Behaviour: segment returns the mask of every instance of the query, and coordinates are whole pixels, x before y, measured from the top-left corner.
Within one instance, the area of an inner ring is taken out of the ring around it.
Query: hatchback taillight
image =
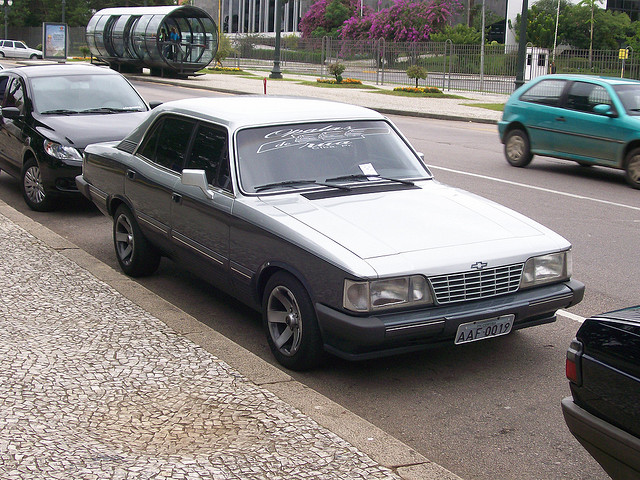
[[[566,356],[566,377],[572,382],[579,386],[582,384],[581,365],[581,356],[583,348],[582,344],[575,338],[571,343]]]

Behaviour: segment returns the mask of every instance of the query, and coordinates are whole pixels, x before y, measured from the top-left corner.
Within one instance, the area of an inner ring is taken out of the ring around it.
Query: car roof
[[[191,116],[204,120],[213,121],[233,129],[249,126],[289,123],[296,123],[322,121],[377,119],[384,119],[382,115],[370,109],[358,106],[326,100],[313,98],[257,95],[245,96],[193,98],[168,102],[161,105],[152,111],[157,115],[166,112],[171,112]]]
[[[539,78],[556,78],[564,80],[572,80],[576,81],[583,80],[593,80],[612,85],[629,84],[640,84],[639,80],[624,78],[611,77],[601,76],[587,75],[575,74],[550,74]]]
[[[103,74],[109,75],[114,74],[119,75],[118,73],[108,68],[94,65],[84,64],[50,64],[48,65],[34,65],[14,67],[3,70],[3,72],[15,72],[22,76],[31,78],[35,77],[64,76],[70,75]]]

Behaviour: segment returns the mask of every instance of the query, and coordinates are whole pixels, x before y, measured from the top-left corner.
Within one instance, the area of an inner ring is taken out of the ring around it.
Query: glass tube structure
[[[92,55],[117,70],[132,72],[141,72],[146,66],[154,75],[190,75],[208,65],[213,59],[218,47],[218,35],[216,23],[204,10],[191,6],[155,6],[151,7],[120,7],[103,9],[93,15],[86,27],[86,40]]]

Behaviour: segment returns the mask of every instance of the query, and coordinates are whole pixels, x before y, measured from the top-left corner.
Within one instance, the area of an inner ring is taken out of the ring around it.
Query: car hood
[[[127,135],[147,116],[149,112],[129,112],[125,113],[88,115],[46,115],[37,117],[39,124],[36,128],[40,134],[51,140],[64,145],[70,145],[76,148],[83,149],[89,144],[107,141],[121,140]]]
[[[570,248],[570,244],[560,236],[543,226],[507,208],[467,192],[431,181],[421,182],[420,188],[309,199],[313,196],[294,195],[262,197],[262,201],[312,230],[328,238],[365,261],[379,273],[422,271],[434,274],[451,269],[468,270],[473,262],[487,262],[489,267],[512,262],[520,262],[533,255]]]

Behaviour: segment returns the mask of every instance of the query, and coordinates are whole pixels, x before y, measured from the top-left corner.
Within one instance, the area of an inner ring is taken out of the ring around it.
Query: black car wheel
[[[318,366],[324,358],[324,352],[315,312],[309,295],[304,287],[295,277],[285,272],[278,272],[269,279],[266,286],[263,303],[263,322],[266,330],[268,343],[275,358],[285,367],[294,370],[305,370]]]
[[[629,185],[636,189],[640,189],[640,148],[636,148],[629,153],[626,158],[625,167],[625,178]]]
[[[138,224],[130,210],[122,204],[116,211],[114,218],[113,233],[114,245],[118,262],[124,273],[133,277],[147,276],[153,273],[157,270],[160,260],[160,255],[148,241],[140,229]]]
[[[524,131],[516,129],[508,133],[505,139],[504,153],[509,164],[516,167],[526,167],[532,160],[533,156],[530,150],[530,145],[528,137]]]
[[[43,212],[50,211],[55,208],[55,204],[50,193],[46,191],[42,182],[41,171],[37,161],[33,158],[29,158],[25,163],[23,168],[21,186],[24,199],[27,205],[33,210]]]

